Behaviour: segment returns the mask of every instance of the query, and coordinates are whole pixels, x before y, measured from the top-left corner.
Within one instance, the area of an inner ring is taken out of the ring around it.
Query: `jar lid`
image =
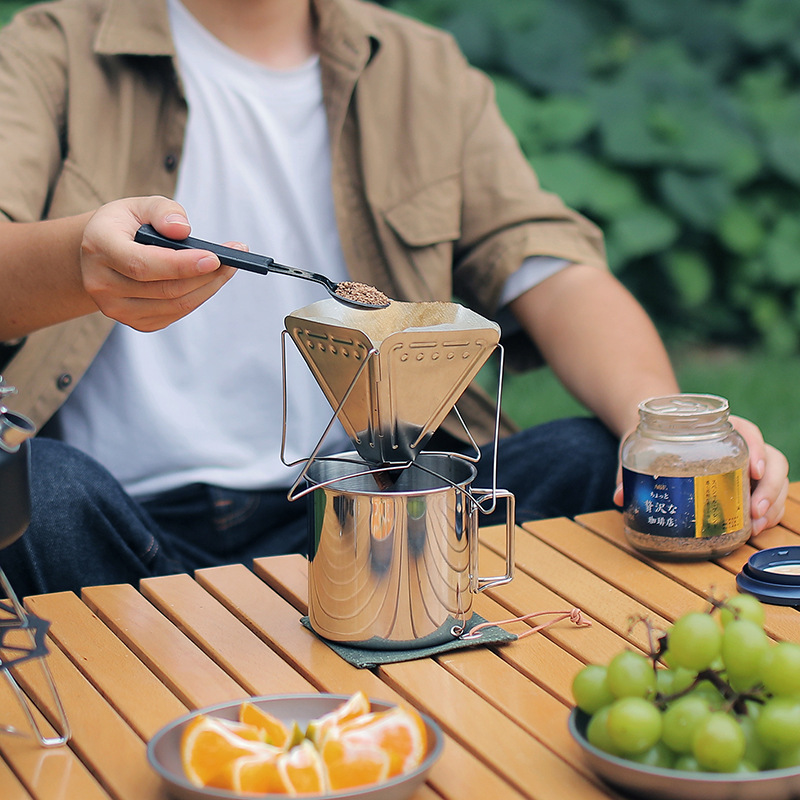
[[[780,605],[800,606],[800,546],[789,546],[761,550],[751,556],[736,579],[737,585],[741,591],[752,594],[765,603]]]
[[[649,398],[640,404],[640,409],[647,412],[658,414],[666,414],[679,417],[693,417],[697,415],[712,414],[728,411],[729,407],[728,400],[720,396],[708,394],[676,394]]]

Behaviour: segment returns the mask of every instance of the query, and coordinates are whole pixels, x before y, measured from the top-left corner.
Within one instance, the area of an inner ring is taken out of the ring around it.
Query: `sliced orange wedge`
[[[346,743],[369,743],[385,752],[389,758],[389,777],[410,771],[421,763],[425,755],[427,744],[427,733],[424,722],[417,712],[411,708],[397,707],[386,711],[370,713],[345,722],[338,726],[337,735],[340,740]]]
[[[289,794],[308,794],[321,793],[327,791],[327,781],[324,766],[319,752],[310,740],[305,740],[287,752],[281,753],[277,762],[278,770],[282,779],[289,787]]]
[[[286,747],[290,738],[290,731],[283,721],[262,709],[250,701],[241,704],[239,711],[239,721],[253,726],[265,732],[265,742],[280,748]]]
[[[370,702],[364,691],[358,691],[336,708],[330,712],[309,722],[305,736],[319,747],[321,747],[327,734],[330,729],[343,723],[369,713],[371,708]]]
[[[351,740],[339,736],[338,729],[334,728],[329,733],[322,748],[321,755],[327,772],[328,782],[331,792],[368,785],[385,780],[389,776],[390,759],[388,754],[371,742]]]
[[[196,786],[204,786],[217,775],[223,771],[229,762],[241,756],[257,753],[270,746],[265,744],[263,734],[252,726],[200,714],[187,726],[182,735],[181,742],[181,762],[187,778]]]

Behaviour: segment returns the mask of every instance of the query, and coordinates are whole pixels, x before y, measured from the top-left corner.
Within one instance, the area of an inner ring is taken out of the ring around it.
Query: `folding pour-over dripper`
[[[388,307],[374,311],[350,308],[331,300],[323,300],[295,311],[285,318],[286,331],[292,338],[353,443],[361,458],[374,465],[411,463],[499,343],[500,327],[459,304],[442,302],[416,303],[392,302]]]

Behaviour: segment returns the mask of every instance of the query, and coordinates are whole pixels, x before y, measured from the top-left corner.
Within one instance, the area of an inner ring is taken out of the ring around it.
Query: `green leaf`
[[[798,139],[798,128],[793,131],[775,131],[770,133],[767,142],[767,152],[770,164],[775,168],[778,173],[797,184],[800,184],[800,139]]]
[[[785,214],[779,220],[775,228],[767,238],[764,251],[770,278],[780,286],[800,286],[800,221],[793,215]]]
[[[535,134],[536,122],[536,116],[539,106],[539,101],[531,96],[529,92],[516,81],[500,75],[492,75],[495,88],[497,103],[503,117],[518,139],[524,151],[528,153],[537,151],[538,141]]]
[[[511,74],[517,77],[529,88],[545,92],[578,92],[583,90],[589,77],[586,54],[592,44],[593,32],[588,23],[585,4],[567,0],[554,3],[533,3],[529,0],[524,0],[522,7],[531,7],[530,18],[521,24],[510,25],[500,30],[500,64]],[[509,0],[504,0],[497,7],[502,8]]]
[[[607,156],[621,163],[642,166],[667,164],[695,169],[735,171],[743,154],[749,154],[748,163],[757,163],[752,136],[736,100],[725,88],[714,83],[713,77],[692,64],[682,50],[674,44],[662,44],[639,53],[614,80],[591,85],[591,93],[598,109],[601,140]]]
[[[697,252],[685,250],[679,250],[668,253],[664,259],[666,270],[679,295],[683,306],[690,308],[698,307],[710,299],[714,285],[713,274],[706,260]]]
[[[626,259],[637,258],[650,254],[662,252],[674,243],[679,233],[679,227],[673,218],[657,208],[650,206],[645,206],[627,211],[616,218],[607,229],[607,237],[620,257]]]
[[[611,219],[630,209],[641,207],[643,201],[635,181],[621,171],[614,170],[585,154],[572,150],[542,154],[532,160],[533,165],[544,188],[559,194],[570,207],[586,211],[593,216]]]
[[[755,328],[761,332],[766,347],[771,353],[788,355],[797,351],[798,343],[798,335],[797,330],[786,314],[782,305],[775,296],[767,294],[759,294],[752,299],[750,316]]]
[[[669,206],[679,215],[701,230],[711,230],[724,210],[732,201],[731,185],[721,175],[711,174],[689,174],[673,169],[668,169],[660,173],[657,180],[659,190]]]
[[[718,222],[717,229],[720,239],[729,250],[740,255],[752,255],[761,248],[766,235],[763,224],[756,211],[751,205],[739,200],[727,206],[722,213]]]
[[[791,0],[744,0],[737,14],[737,26],[740,37],[752,47],[765,50],[773,48],[781,44],[795,42],[800,34],[800,6]]]

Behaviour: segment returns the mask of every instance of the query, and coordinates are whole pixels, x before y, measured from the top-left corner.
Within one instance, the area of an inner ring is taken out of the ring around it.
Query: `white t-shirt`
[[[65,439],[105,464],[133,496],[142,496],[197,482],[243,489],[290,486],[296,472],[281,463],[281,334],[286,314],[328,296],[320,285],[280,275],[260,275],[240,271],[214,296],[189,315],[161,331],[146,334],[118,324],[62,410]],[[169,11],[190,113],[175,198],[186,208],[194,236],[219,242],[236,240],[279,262],[326,274],[336,281],[348,278],[334,218],[328,136],[317,57],[295,70],[276,72],[243,58],[210,35],[177,0],[169,0]],[[287,339],[287,462],[309,457],[333,412],[291,339]],[[353,449],[338,423],[326,439],[326,451]]]
[[[245,490],[290,487],[300,467],[289,469],[280,459],[283,421],[281,339],[286,314],[327,296],[319,285],[284,276],[264,276],[241,271],[201,307],[163,330],[145,334],[118,323],[61,411],[65,440],[102,462],[135,498],[198,482]],[[334,216],[329,145],[318,58],[294,70],[273,71],[238,55],[205,30],[177,0],[167,1],[189,113],[175,197],[187,211],[193,236],[218,242],[239,241],[279,262],[326,274],[336,281],[348,279]],[[288,408],[285,459],[290,462],[308,458],[334,413],[291,340],[286,339]],[[510,282],[503,300],[509,301],[565,263],[552,259],[530,259]],[[353,449],[338,422],[326,436],[324,453]]]

